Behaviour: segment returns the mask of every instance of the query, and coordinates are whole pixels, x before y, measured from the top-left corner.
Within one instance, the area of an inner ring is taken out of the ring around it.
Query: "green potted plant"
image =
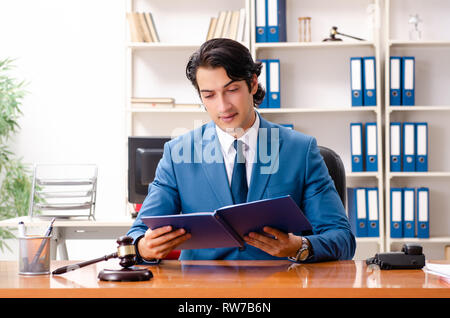
[[[18,158],[9,150],[8,143],[11,137],[19,131],[20,127],[18,121],[22,113],[20,108],[24,97],[26,93],[24,81],[19,81],[9,75],[9,71],[13,68],[13,60],[8,58],[0,61],[0,220],[12,218],[27,215],[28,211],[31,187],[31,178],[30,169],[23,163],[21,158]],[[0,228],[0,248],[3,252],[5,247],[11,250],[4,240],[16,237],[9,228]]]

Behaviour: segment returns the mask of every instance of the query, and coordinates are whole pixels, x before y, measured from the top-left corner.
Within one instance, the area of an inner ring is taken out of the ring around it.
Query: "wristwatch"
[[[298,262],[302,262],[308,259],[312,254],[310,248],[310,246],[308,240],[304,237],[302,235],[301,240],[302,238],[302,244],[300,248],[298,250],[295,257],[290,257],[288,258],[292,261]]]
[[[159,259],[149,259],[151,260],[145,259],[140,255],[138,247],[139,240],[143,238],[144,236],[143,234],[136,239],[134,243],[136,256],[136,263],[139,264],[148,264],[153,265],[158,264],[162,261]]]

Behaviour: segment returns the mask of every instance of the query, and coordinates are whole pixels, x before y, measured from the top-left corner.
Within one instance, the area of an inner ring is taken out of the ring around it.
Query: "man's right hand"
[[[166,226],[152,230],[148,228],[143,238],[139,240],[138,247],[139,253],[142,258],[146,260],[155,259],[162,259],[166,257],[169,253],[182,243],[189,239],[192,236],[183,229],[179,229],[172,231],[172,226]]]

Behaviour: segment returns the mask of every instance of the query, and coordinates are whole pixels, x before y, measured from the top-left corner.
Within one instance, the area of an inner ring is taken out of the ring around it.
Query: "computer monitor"
[[[157,166],[163,154],[164,144],[171,139],[168,137],[137,137],[133,136],[128,138],[128,201],[131,203],[142,203],[144,200],[148,192],[148,186],[154,179]]]

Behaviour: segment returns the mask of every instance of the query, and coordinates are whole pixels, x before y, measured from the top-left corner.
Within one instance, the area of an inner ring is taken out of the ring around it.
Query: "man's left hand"
[[[276,229],[267,226],[263,228],[264,232],[269,234],[273,237],[254,232],[250,232],[247,236],[244,237],[245,242],[250,245],[260,249],[273,256],[280,257],[295,257],[298,250],[302,245],[302,241],[300,236],[293,235],[292,233],[285,233]]]

